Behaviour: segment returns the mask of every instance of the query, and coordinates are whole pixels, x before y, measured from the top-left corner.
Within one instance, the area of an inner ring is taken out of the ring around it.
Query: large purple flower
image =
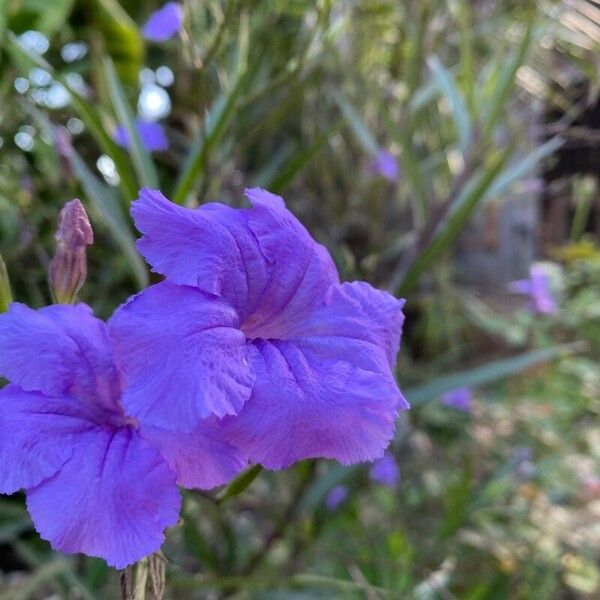
[[[261,189],[246,190],[252,209],[234,209],[216,202],[193,210],[170,203],[160,192],[144,189],[131,209],[137,228],[144,234],[137,247],[154,269],[168,279],[141,292],[115,313],[110,324],[118,364],[128,384],[122,401],[128,412],[146,423],[186,432],[211,414],[222,417],[231,442],[244,450],[249,460],[277,470],[298,460],[315,457],[335,458],[346,464],[379,458],[393,435],[396,411],[408,407],[394,380],[393,371],[401,335],[404,302],[363,282],[341,283],[332,260],[326,249],[317,243],[286,208],[283,199]]]
[[[120,404],[122,381],[113,363],[107,328],[86,305],[54,305],[35,311],[21,304],[12,304],[8,312],[0,316],[0,374],[13,382],[0,391],[0,493],[10,494],[20,489],[26,489],[28,508],[37,530],[56,549],[66,553],[80,552],[104,558],[110,565],[121,568],[159,549],[164,538],[164,528],[175,525],[181,504],[176,482],[183,486],[208,488],[226,482],[246,465],[241,453],[226,442],[216,418],[205,421],[189,434],[174,434],[159,427],[141,427],[124,413]]]

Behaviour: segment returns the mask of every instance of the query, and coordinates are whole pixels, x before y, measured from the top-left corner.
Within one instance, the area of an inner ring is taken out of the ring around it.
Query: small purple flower
[[[116,360],[128,385],[122,401],[127,411],[142,422],[184,432],[212,414],[223,419],[230,442],[243,450],[250,462],[281,470],[301,459],[317,457],[332,458],[348,464],[379,458],[393,436],[396,413],[409,407],[395,381],[393,371],[400,342],[404,302],[363,282],[340,283],[334,263],[325,248],[317,243],[286,208],[283,199],[259,188],[245,191],[254,207],[250,209],[235,209],[214,202],[192,210],[171,203],[158,191],[144,189],[132,206],[133,219],[143,235],[137,247],[156,272],[166,275],[166,280],[139,293],[118,310],[109,323],[116,350]]]
[[[342,485],[337,485],[332,488],[327,495],[325,500],[325,504],[327,508],[331,511],[335,510],[343,503],[344,503],[348,496],[348,490],[346,486]]]
[[[532,311],[542,314],[555,314],[558,310],[558,306],[551,287],[551,281],[549,275],[541,264],[535,264],[530,267],[530,279],[513,281],[509,285],[509,290],[514,293],[528,296],[530,300],[530,307]]]
[[[0,390],[0,493],[11,494],[21,489],[26,490],[28,510],[40,535],[63,553],[83,553],[104,558],[113,567],[122,568],[159,549],[164,539],[164,529],[177,523],[181,501],[177,486],[209,488],[226,482],[246,466],[241,453],[223,440],[223,432],[215,418],[204,421],[190,434],[174,434],[159,427],[140,425],[125,414],[121,406],[122,380],[113,362],[107,326],[85,304],[49,306],[36,311],[16,302],[0,318],[0,374],[13,382]]]
[[[399,173],[399,169],[397,161],[394,155],[385,150],[380,150],[373,159],[369,166],[369,173],[372,175],[379,175],[390,181],[396,181]]]
[[[460,411],[467,412],[471,411],[472,393],[468,387],[462,387],[449,391],[442,395],[441,400],[442,404]]]
[[[147,40],[158,42],[163,42],[169,40],[178,33],[181,28],[183,20],[183,9],[180,3],[174,2],[168,2],[160,9],[152,13],[142,29],[142,33]]]
[[[395,459],[392,455],[386,454],[371,465],[369,472],[370,478],[375,482],[388,487],[395,487],[400,478],[400,471]]]
[[[146,150],[150,152],[157,151],[164,151],[168,149],[169,144],[164,127],[160,124],[152,121],[136,120],[136,127],[142,144]],[[130,149],[130,143],[128,131],[123,125],[119,125],[115,130],[113,136],[118,145],[126,149]]]

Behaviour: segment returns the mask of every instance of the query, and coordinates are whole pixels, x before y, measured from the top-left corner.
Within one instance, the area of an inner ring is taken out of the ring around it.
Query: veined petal
[[[157,427],[141,426],[141,435],[157,448],[177,477],[177,483],[183,487],[188,488],[210,489],[228,482],[248,465],[242,452],[225,440],[223,428],[215,417],[203,420],[191,433],[182,433],[170,431]]]
[[[101,429],[78,438],[78,445],[72,457],[58,473],[27,492],[27,506],[37,530],[43,538],[49,541],[54,549],[66,553],[82,553],[103,558],[111,566],[120,569],[158,550],[164,539],[164,529],[177,523],[181,501],[175,482],[175,476],[156,450],[147,446],[131,427],[116,429]]]
[[[70,305],[54,305],[35,310],[18,303],[12,303],[8,312],[0,315],[0,374],[27,391],[38,391],[53,396],[71,395],[92,404],[118,412],[119,379],[113,363],[107,329],[104,322],[94,317],[91,308],[84,304]]]
[[[21,489],[35,486],[56,473],[72,456],[77,436],[95,428],[94,424],[90,421],[88,412],[81,403],[73,399],[48,397],[38,392],[27,392],[12,384],[0,390],[0,493],[11,494]]]
[[[252,396],[237,417],[227,417],[223,422],[228,431],[228,439],[244,451],[250,461],[272,469],[286,468],[298,460],[321,457],[336,459],[345,465],[375,459],[382,455],[393,435],[396,410],[403,400],[394,382],[390,377],[355,366],[347,361],[321,357],[316,349],[305,349],[289,341],[274,341],[256,340],[253,358],[256,375],[256,383]]]
[[[202,419],[212,415],[236,414],[249,396],[254,382],[254,374],[247,357],[248,348],[243,333],[238,329],[239,319],[235,311],[219,299],[193,288],[162,282],[147,289],[131,299],[114,314],[109,325],[115,348],[115,360],[126,382],[122,403],[127,414],[137,418],[144,424],[172,430],[192,431]]]

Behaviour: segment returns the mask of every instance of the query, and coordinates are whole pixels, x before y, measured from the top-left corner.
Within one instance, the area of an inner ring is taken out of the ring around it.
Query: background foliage
[[[167,540],[169,598],[241,597],[268,598],[346,597],[439,599],[588,598],[600,593],[598,510],[600,494],[598,445],[600,258],[596,240],[584,236],[590,205],[575,199],[571,244],[554,252],[562,310],[556,318],[535,318],[500,296],[491,301],[460,285],[464,275],[452,256],[456,239],[477,210],[503,201],[553,161],[556,151],[582,133],[572,124],[596,99],[600,9],[594,2],[459,0],[211,0],[187,3],[183,35],[163,45],[146,44],[139,29],[157,3],[122,0],[4,0],[0,2],[1,65],[0,72],[0,245],[16,299],[38,307],[51,301],[46,280],[57,211],[71,197],[81,197],[90,213],[97,240],[89,253],[89,279],[80,296],[103,317],[152,278],[135,249],[128,207],[141,185],[158,186],[174,201],[190,206],[214,199],[241,206],[243,187],[259,185],[285,196],[290,207],[331,251],[344,279],[361,278],[408,298],[408,326],[397,377],[414,407],[401,424],[392,450],[402,469],[402,482],[391,490],[371,483],[364,467],[344,468],[325,462],[305,462],[285,473],[262,473],[243,494],[224,501],[189,492],[182,521]],[[118,577],[97,560],[57,557],[34,533],[20,496],[0,499],[0,597],[11,597],[114,598]],[[117,123],[128,125],[149,106],[163,109],[171,149],[149,156],[137,138],[127,153],[111,138]],[[439,394],[464,385],[477,388],[474,409],[467,415],[439,405]],[[398,158],[401,177],[389,182],[368,168],[382,148]],[[349,489],[348,501],[329,511],[323,500],[340,483]],[[561,116],[548,126],[542,115],[553,111]],[[571,91],[584,80],[583,99]],[[525,192],[536,203],[539,192]]]

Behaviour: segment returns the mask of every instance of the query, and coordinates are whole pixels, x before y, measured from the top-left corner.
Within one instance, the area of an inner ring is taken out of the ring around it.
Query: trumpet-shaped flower
[[[395,487],[400,478],[400,471],[395,459],[392,455],[386,454],[371,465],[369,472],[370,478],[375,482],[387,487]]]
[[[472,401],[472,393],[470,388],[466,387],[461,387],[449,391],[443,394],[441,398],[441,403],[445,406],[464,412],[470,412]]]
[[[120,403],[122,382],[113,362],[107,327],[86,305],[54,305],[35,311],[21,304],[12,304],[8,312],[0,316],[0,374],[13,382],[0,390],[0,493],[10,494],[24,488],[27,495],[27,506],[37,530],[56,549],[65,553],[79,552],[104,558],[110,565],[121,568],[159,549],[163,541],[165,528],[174,525],[178,519],[180,500],[177,485],[208,488],[226,482],[245,466],[241,454],[225,441],[216,419],[206,420],[188,435],[174,434],[159,427],[141,427],[124,413]]]
[[[335,458],[345,464],[379,458],[393,435],[396,412],[408,407],[392,375],[403,323],[402,301],[363,282],[340,283],[334,263],[324,247],[316,243],[288,210],[281,198],[258,188],[245,192],[254,207],[238,210],[215,202],[192,210],[172,204],[160,192],[144,189],[132,208],[133,219],[143,235],[137,246],[154,270],[167,278],[132,298],[111,319],[110,328],[115,344],[115,357],[127,383],[122,402],[128,412],[142,423],[187,432],[212,414],[222,419],[230,442],[243,450],[250,461],[275,469],[284,468],[297,460],[313,457]]]
[[[529,297],[531,310],[541,314],[554,314],[559,311],[556,299],[552,289],[550,277],[542,264],[533,264],[530,268],[530,275],[529,279],[519,280],[509,283],[509,291],[517,294],[521,294]]]

